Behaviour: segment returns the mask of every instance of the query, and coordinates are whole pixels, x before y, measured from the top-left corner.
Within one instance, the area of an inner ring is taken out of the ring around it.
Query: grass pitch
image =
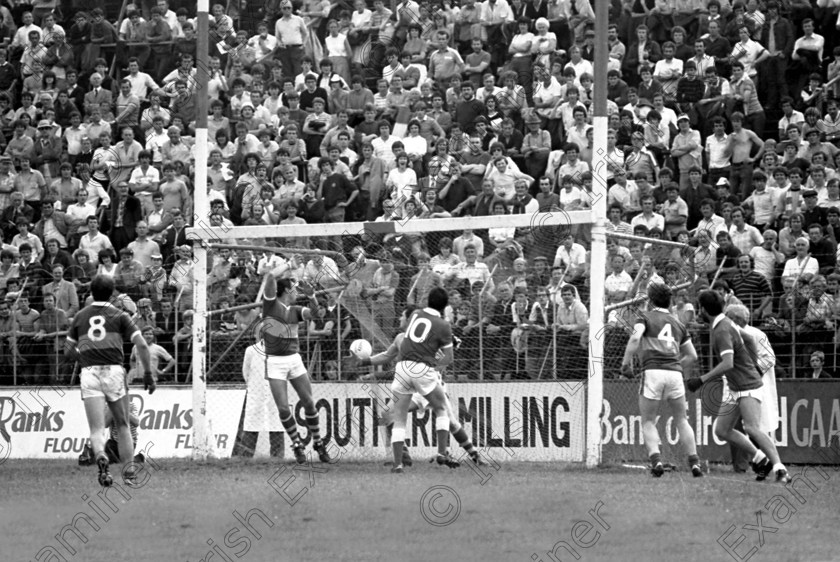
[[[536,561],[597,560],[728,561],[734,559],[722,544],[736,545],[730,548],[741,561],[754,549],[753,561],[840,561],[836,537],[840,499],[840,471],[812,468],[792,486],[755,482],[751,475],[732,473],[729,468],[714,469],[705,479],[693,479],[687,471],[671,473],[653,480],[647,471],[615,468],[590,471],[558,464],[507,463],[475,470],[438,468],[418,459],[404,475],[392,475],[380,463],[295,466],[266,459],[238,459],[200,463],[162,459],[155,461],[142,488],[125,490],[128,500],[113,488],[104,496],[96,482],[96,467],[79,467],[69,462],[9,461],[1,467],[0,500],[0,558],[4,561],[32,560],[104,562],[123,561],[372,561]],[[791,475],[802,474],[802,467],[792,467]]]

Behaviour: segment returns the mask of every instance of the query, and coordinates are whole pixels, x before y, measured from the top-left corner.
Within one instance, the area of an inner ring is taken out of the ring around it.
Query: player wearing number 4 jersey
[[[453,339],[450,324],[442,317],[448,302],[448,294],[443,288],[433,288],[428,295],[428,307],[414,312],[409,320],[405,335],[399,349],[401,360],[397,363],[391,390],[395,394],[394,427],[392,434],[392,445],[394,456],[393,473],[403,473],[402,459],[408,411],[412,401],[412,393],[418,393],[429,402],[436,418],[436,428],[438,447],[437,462],[454,468],[460,464],[448,454],[448,443],[450,420],[447,411],[447,401],[436,366],[443,367],[453,362]],[[443,353],[438,360],[438,351]]]
[[[682,373],[697,360],[696,351],[683,324],[669,313],[672,291],[667,285],[656,283],[648,287],[649,310],[643,313],[635,325],[633,333],[628,343],[622,365],[622,371],[632,371],[631,361],[634,355],[638,355],[642,369],[642,379],[639,400],[644,440],[651,463],[651,474],[660,478],[664,472],[659,449],[660,437],[655,424],[661,400],[666,400],[674,418],[678,432],[680,444],[688,456],[688,463],[694,477],[703,477],[696,449],[695,436],[686,416],[687,407]]]
[[[135,485],[139,465],[132,461],[134,457],[134,445],[129,424],[130,413],[124,364],[123,343],[129,339],[136,347],[138,357],[144,371],[144,387],[152,395],[156,386],[151,370],[149,349],[139,330],[126,312],[115,306],[110,302],[114,292],[114,282],[112,278],[97,275],[91,282],[91,290],[94,302],[76,314],[68,332],[65,348],[65,357],[78,360],[81,366],[80,385],[91,435],[90,439],[99,471],[99,483],[103,486],[109,486],[114,482],[109,470],[103,430],[105,426],[105,403],[110,410],[118,430],[119,455],[124,461],[122,472],[124,482],[131,487]]]
[[[275,275],[282,276],[288,269],[288,264],[284,264],[266,274],[263,304],[263,318],[259,327],[259,335],[265,342],[265,357],[267,378],[283,425],[292,443],[292,450],[298,463],[303,465],[307,461],[304,446],[298,434],[297,425],[289,405],[287,390],[287,381],[292,384],[304,409],[306,423],[313,440],[313,448],[318,454],[320,461],[327,463],[331,460],[325,445],[320,436],[318,415],[312,396],[311,383],[299,352],[298,326],[301,321],[309,322],[312,316],[309,308],[293,305],[297,298],[296,287],[289,278],[275,279]],[[318,304],[314,292],[299,284],[302,291],[306,289],[311,302]]]

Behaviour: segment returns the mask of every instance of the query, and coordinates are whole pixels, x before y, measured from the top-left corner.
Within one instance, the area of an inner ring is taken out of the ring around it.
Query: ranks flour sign
[[[0,390],[0,463],[7,458],[75,458],[81,453],[90,436],[83,405],[78,388],[52,388]],[[156,457],[189,457],[192,452],[192,394],[190,389],[176,388],[159,388],[153,395],[134,389],[130,391],[130,401],[138,410],[140,443],[153,443]],[[244,389],[208,389],[207,406],[212,419],[213,443],[222,457],[229,457],[236,437],[245,394]]]

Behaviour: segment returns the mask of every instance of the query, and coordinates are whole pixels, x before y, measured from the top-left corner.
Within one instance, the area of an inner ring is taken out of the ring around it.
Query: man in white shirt
[[[776,189],[767,187],[767,176],[760,170],[753,171],[753,183],[754,191],[742,204],[753,208],[753,224],[760,230],[775,223],[778,213],[777,208],[778,194]]]
[[[634,217],[631,221],[631,226],[635,228],[638,225],[643,225],[649,230],[656,228],[663,232],[665,231],[665,220],[663,216],[653,211],[655,200],[653,196],[645,196],[641,199],[642,213]]]
[[[708,181],[709,185],[716,185],[717,181],[722,178],[728,178],[731,170],[731,155],[727,153],[728,139],[726,132],[726,123],[722,117],[716,116],[712,120],[714,134],[707,137],[705,146],[706,160],[708,163]]]
[[[303,45],[308,38],[308,30],[303,18],[292,14],[292,4],[290,0],[283,0],[280,4],[281,16],[275,24],[275,33],[281,63],[285,75],[296,76],[301,73],[301,59],[303,55]]]
[[[132,170],[129,180],[129,186],[133,194],[140,200],[143,210],[144,216],[154,210],[154,206],[152,200],[152,196],[159,191],[159,187],[161,182],[160,173],[157,168],[151,166],[152,154],[150,151],[144,150],[138,154],[139,165]]]
[[[749,255],[754,259],[754,270],[762,275],[772,284],[776,275],[776,266],[785,262],[785,256],[778,249],[776,245],[778,236],[775,230],[769,229],[762,234],[763,241],[761,245],[755,247],[750,250]]]
[[[726,228],[725,219],[715,214],[715,202],[710,199],[704,199],[700,204],[700,209],[703,217],[699,222],[697,228],[692,232],[696,234],[702,231],[708,232],[710,240],[715,241],[719,232],[726,232]]]
[[[17,30],[11,43],[11,47],[25,47],[29,42],[29,31],[37,31],[41,37],[43,31],[40,27],[33,24],[34,19],[31,12],[28,11],[23,13],[21,17],[22,25]]]
[[[268,33],[268,27],[266,23],[260,22],[257,28],[257,34],[248,40],[247,46],[255,51],[255,62],[258,63],[271,56],[275,49],[277,48],[278,42],[276,37]]]
[[[160,9],[164,19],[171,29],[173,37],[177,37],[181,29],[175,12],[169,9],[167,0],[157,0],[156,6]]]
[[[555,255],[553,267],[560,267],[569,268],[565,278],[567,282],[573,282],[583,276],[585,272],[586,257],[587,251],[582,245],[575,242],[574,235],[569,232],[564,238]]]
[[[140,71],[140,66],[137,57],[133,57],[129,59],[128,67],[129,73],[125,78],[131,83],[131,94],[137,97],[141,102],[146,101],[149,93],[160,89],[159,85],[155,82],[149,74]]]
[[[754,247],[760,246],[763,242],[763,238],[760,232],[756,227],[746,224],[743,209],[737,207],[731,211],[732,224],[729,228],[729,234],[733,245],[737,247],[741,252],[741,254],[749,254]]]
[[[653,77],[662,84],[662,89],[670,102],[676,99],[677,84],[683,73],[683,61],[674,57],[676,47],[674,43],[669,41],[664,43],[662,47],[663,59],[657,61],[654,68]]]
[[[633,280],[629,274],[625,271],[626,258],[620,254],[615,254],[610,259],[609,265],[613,272],[606,278],[604,288],[608,302],[620,302],[626,299],[628,291],[632,288]]]
[[[488,292],[494,291],[494,283],[487,265],[481,262],[477,261],[478,254],[476,248],[473,244],[468,244],[464,249],[464,261],[450,268],[445,275],[445,281],[452,281],[456,279],[460,281],[466,280],[471,287],[477,281],[483,282]]]
[[[778,124],[779,140],[786,140],[788,128],[791,125],[796,125],[800,127],[806,122],[803,113],[794,109],[793,104],[794,100],[790,97],[787,96],[781,99],[781,106],[783,113],[783,115]],[[801,134],[801,128],[799,130]]]
[[[803,59],[803,53],[799,50],[810,51],[816,53],[816,61],[822,61],[823,57],[823,50],[825,43],[824,38],[820,35],[814,33],[814,19],[807,18],[802,21],[802,27],[804,35],[796,40],[793,47],[792,60],[799,61]]]

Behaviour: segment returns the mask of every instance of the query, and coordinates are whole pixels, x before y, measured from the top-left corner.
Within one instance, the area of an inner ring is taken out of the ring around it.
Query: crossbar
[[[617,232],[610,232],[606,232],[606,236],[609,237],[632,241],[637,241],[648,244],[655,244],[679,248],[691,247],[687,244],[665,240],[655,239],[625,234]]]
[[[648,296],[640,295],[633,298],[606,306],[604,309],[606,314],[614,310],[628,306],[646,300]],[[674,292],[691,287],[694,283],[690,281],[671,287],[672,292]]]
[[[314,249],[306,249],[252,245],[246,245],[219,243],[210,243],[209,246],[212,249],[229,249],[234,250],[262,252],[280,254],[290,254],[294,253],[320,255],[328,257],[333,257],[341,255],[337,252],[325,251]]]
[[[200,219],[195,227],[187,228],[187,239],[194,241],[215,241],[248,238],[303,237],[314,237],[419,233],[482,229],[487,229],[487,215],[442,219],[421,219],[413,218],[394,221],[284,225],[211,226]],[[592,213],[588,209],[579,211],[562,211],[542,213],[498,215],[492,215],[494,228],[532,228],[566,226],[592,223]]]

